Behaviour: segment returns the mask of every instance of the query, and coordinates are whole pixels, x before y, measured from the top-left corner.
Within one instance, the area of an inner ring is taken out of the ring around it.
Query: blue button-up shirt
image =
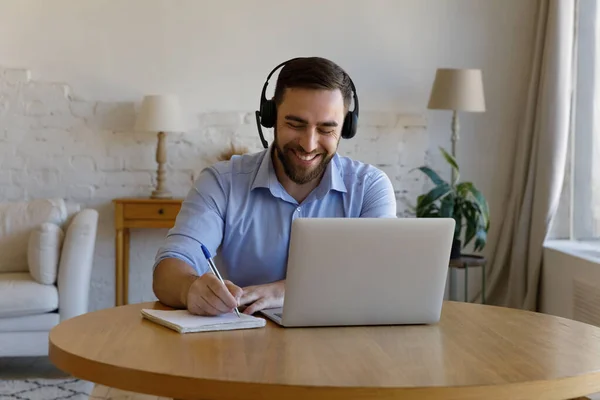
[[[157,252],[154,267],[163,259],[171,257],[181,259],[194,267],[199,275],[208,271],[208,266],[200,246],[202,242],[213,255],[220,247],[220,272],[240,287],[273,282],[285,279],[291,227],[292,221],[296,218],[341,217],[381,217],[396,218],[396,201],[393,187],[387,175],[375,167],[335,154],[328,166],[320,183],[301,204],[288,194],[278,180],[274,168],[270,148],[257,153],[233,156],[231,160],[220,162],[202,171],[183,202],[174,227],[169,230],[165,241]]]

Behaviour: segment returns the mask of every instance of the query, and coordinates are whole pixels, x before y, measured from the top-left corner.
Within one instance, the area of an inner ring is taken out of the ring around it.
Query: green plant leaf
[[[484,210],[479,202],[475,199],[469,199],[468,201],[474,209],[475,213],[473,217],[476,221],[479,227],[483,229],[487,232],[489,229],[489,217],[485,214]]]
[[[456,190],[458,195],[464,198],[466,198],[471,189],[471,187],[474,185],[470,182],[462,182],[456,186]]]
[[[426,209],[429,205],[433,203],[437,200],[446,195],[452,191],[452,188],[446,183],[437,186],[432,189],[426,194],[422,197],[423,195],[419,196],[418,203],[418,208]]]
[[[484,222],[486,231],[489,230],[489,206],[485,198],[479,190],[474,187],[476,186],[470,185],[469,190],[477,201],[478,204],[481,209],[482,214],[484,218]]]
[[[420,215],[416,216],[419,218],[439,218],[439,212],[436,210],[429,210]]]
[[[427,218],[438,217],[439,215],[439,209],[437,205],[434,203],[432,203],[428,206],[419,208],[416,214],[417,218]]]
[[[458,182],[460,174],[459,167],[454,157],[450,154],[442,147],[440,146],[439,148],[447,162],[450,164],[456,175],[455,178],[455,182],[452,182],[453,186],[454,185]]]
[[[454,196],[451,194],[446,196],[441,200],[440,211],[440,217],[447,218],[453,217],[454,213],[455,203]]]
[[[420,194],[417,199],[417,205],[415,211],[416,217],[431,217],[438,213],[439,209],[435,202],[430,202],[426,204],[422,201],[426,198],[426,194]]]
[[[417,196],[417,201],[415,206],[412,209],[413,212],[418,216],[419,213],[422,212],[422,208],[423,208],[421,205],[422,199],[423,199],[425,195],[424,194]]]
[[[439,185],[445,183],[445,182],[434,170],[429,167],[425,166],[423,166],[418,168],[421,172],[425,173],[432,181],[435,185]]]
[[[462,216],[458,215],[455,214],[453,217],[455,221],[454,238],[455,239],[460,239],[460,235],[462,230]]]
[[[482,228],[477,231],[474,247],[474,251],[479,251],[483,250],[486,244],[487,238],[487,234],[485,229]]]
[[[466,229],[464,237],[464,242],[463,246],[466,247],[472,240],[475,236],[477,231],[478,225],[478,219],[476,215],[477,211],[471,203],[467,201],[463,203],[464,207],[466,223]]]
[[[450,154],[442,147],[440,146],[439,148],[447,162],[458,172],[459,172],[459,168],[457,163],[454,157]]]

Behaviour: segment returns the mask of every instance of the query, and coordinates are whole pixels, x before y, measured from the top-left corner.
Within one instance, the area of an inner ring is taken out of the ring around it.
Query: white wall
[[[151,92],[171,92],[180,94],[191,129],[187,134],[170,139],[170,155],[183,150],[183,157],[171,156],[171,170],[177,173],[177,190],[185,191],[189,176],[207,163],[201,157],[210,156],[232,136],[257,148],[260,144],[251,124],[243,124],[243,117],[257,109],[260,91],[268,71],[279,62],[298,55],[321,55],[336,61],[350,73],[357,86],[363,113],[363,133],[347,148],[356,158],[370,160],[393,145],[405,151],[389,164],[399,192],[407,189],[410,179],[400,165],[416,166],[428,156],[419,146],[428,146],[435,167],[446,168],[438,159],[437,145],[449,146],[450,113],[426,110],[427,97],[437,66],[483,68],[488,112],[481,114],[461,114],[461,139],[457,150],[463,178],[474,181],[489,199],[493,222],[490,240],[494,240],[500,227],[510,176],[509,153],[513,150],[526,87],[532,43],[535,2],[527,0],[477,0],[303,1],[301,7],[293,1],[185,1],[129,0],[125,2],[58,0],[52,1],[0,0],[0,67],[29,69],[40,90],[46,90],[50,81],[68,84],[74,100],[67,103],[70,122],[28,115],[24,111],[11,122],[12,131],[0,136],[3,196],[66,191],[65,196],[90,203],[101,210],[103,220],[94,273],[92,308],[111,306],[114,262],[111,196],[144,195],[152,182],[154,138],[130,134],[135,107],[143,94]],[[132,233],[132,302],[151,298],[148,268],[154,251],[165,231]],[[62,131],[62,140],[96,140],[106,152],[103,159],[77,158],[79,149],[58,147],[55,157],[47,154],[48,146],[28,147],[22,155],[25,138],[53,138],[51,129]],[[428,119],[426,131],[418,117],[407,125],[424,132],[420,141],[403,128],[401,114],[420,114]],[[206,128],[207,117],[214,118],[214,112],[228,112],[215,117],[240,119],[227,127]],[[18,185],[51,176],[51,185],[31,184],[22,193]],[[70,158],[70,176],[50,166]],[[45,104],[63,107],[63,100],[50,94]],[[72,193],[72,186],[71,179],[87,189]],[[384,112],[382,127],[377,128],[378,112]],[[34,134],[30,123],[40,125]],[[85,120],[80,126],[71,117]],[[51,113],[46,106],[40,113]]]

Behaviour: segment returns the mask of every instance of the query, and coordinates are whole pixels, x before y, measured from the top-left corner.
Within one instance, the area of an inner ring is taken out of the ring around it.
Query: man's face
[[[341,134],[345,113],[343,98],[340,90],[324,90],[293,88],[288,88],[285,92],[282,103],[277,108],[277,122],[275,128],[275,152],[282,165],[287,176],[297,184],[304,184],[319,179],[337,150]]]

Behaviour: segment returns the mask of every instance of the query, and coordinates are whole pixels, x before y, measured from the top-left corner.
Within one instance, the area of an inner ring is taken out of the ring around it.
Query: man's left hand
[[[282,307],[284,298],[285,288],[285,280],[281,280],[270,284],[250,286],[243,288],[243,293],[240,300],[240,305],[248,305],[246,309],[242,313],[250,315],[258,311],[269,308],[275,308]]]

